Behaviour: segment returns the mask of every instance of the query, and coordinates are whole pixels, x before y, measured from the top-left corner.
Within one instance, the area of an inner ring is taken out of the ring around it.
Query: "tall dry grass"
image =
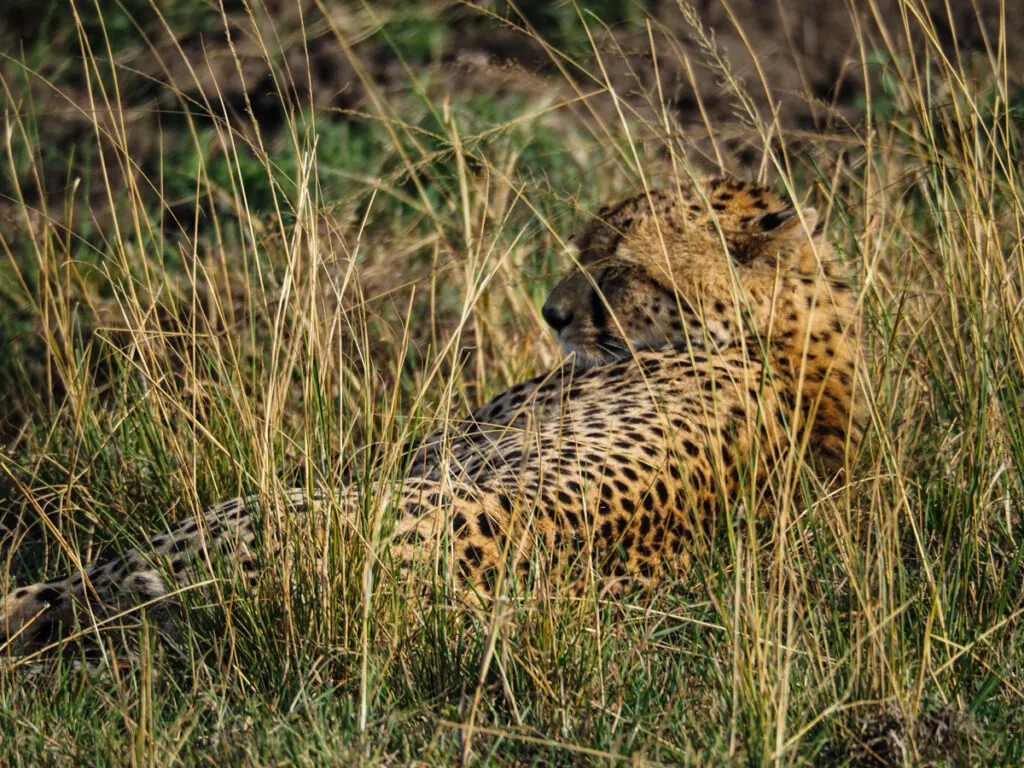
[[[451,93],[438,75],[406,63],[408,89],[385,88],[371,78],[355,44],[388,20],[367,5],[321,16],[368,95],[357,129],[322,112],[288,110],[284,130],[270,137],[217,103],[178,91],[176,128],[140,138],[120,84],[129,72],[102,17],[97,35],[72,3],[82,103],[62,105],[87,124],[88,176],[68,175],[59,201],[31,199],[57,168],[81,168],[39,138],[51,113],[34,112],[33,95],[48,88],[24,55],[4,79],[4,152],[9,178],[0,288],[7,310],[0,589],[73,571],[107,551],[139,545],[219,499],[255,492],[273,506],[292,485],[366,488],[359,525],[298,517],[273,533],[287,544],[254,595],[241,594],[228,564],[217,564],[204,590],[185,595],[182,619],[154,624],[152,609],[127,612],[53,659],[9,657],[0,669],[0,764],[348,763],[919,764],[1017,764],[1024,753],[1020,658],[1024,378],[1020,153],[1022,95],[1006,65],[1006,33],[991,40],[989,56],[954,57],[917,0],[900,0],[904,29],[864,30],[857,55],[866,84],[863,123],[825,137],[795,132],[767,118],[716,45],[714,33],[691,15],[692,38],[736,101],[739,121],[764,151],[761,179],[817,207],[859,287],[866,326],[872,429],[855,471],[839,488],[796,472],[792,504],[748,526],[723,525],[715,549],[675,582],[618,600],[499,601],[483,617],[452,610],[443,593],[413,601],[385,578],[380,542],[391,512],[375,490],[402,479],[402,447],[559,359],[536,307],[563,267],[565,238],[601,200],[616,194],[695,173],[693,146],[718,148],[712,123],[698,141],[681,132],[654,90],[648,103],[614,89],[616,59],[597,46],[582,81],[572,61],[547,46],[566,87],[491,98]],[[282,43],[253,7],[266,60],[276,62]],[[599,18],[580,12],[588,46],[603,33]],[[900,43],[909,29],[921,45],[912,55]],[[755,500],[739,499],[737,521]]]

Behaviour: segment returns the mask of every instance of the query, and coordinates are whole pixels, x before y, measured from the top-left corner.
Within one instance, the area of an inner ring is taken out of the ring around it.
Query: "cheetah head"
[[[541,311],[567,353],[574,355],[577,367],[593,366],[630,356],[634,351],[692,345],[694,349],[719,349],[735,342],[740,334],[755,330],[762,338],[801,325],[811,308],[831,299],[828,284],[835,269],[833,251],[815,231],[818,216],[812,207],[800,210],[764,188],[732,179],[714,179],[695,187],[678,187],[655,190],[603,208],[575,239],[574,269],[553,290]]]

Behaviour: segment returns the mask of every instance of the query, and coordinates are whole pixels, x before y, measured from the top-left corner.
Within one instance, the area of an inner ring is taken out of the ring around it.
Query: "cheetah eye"
[[[767,212],[753,219],[753,228],[756,235],[771,237],[781,237],[785,233],[793,233],[802,232],[801,219],[809,232],[817,233],[818,217],[817,211],[812,207],[806,207],[799,210],[795,207],[791,206],[782,210]]]
[[[755,224],[758,229],[763,232],[770,232],[776,230],[788,221],[794,218],[797,214],[795,209],[791,208],[780,211],[766,213],[761,215],[755,220]]]

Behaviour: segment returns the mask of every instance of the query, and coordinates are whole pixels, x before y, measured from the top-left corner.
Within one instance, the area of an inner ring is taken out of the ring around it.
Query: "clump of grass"
[[[904,9],[924,50],[911,56],[896,44],[859,50],[867,84],[864,126],[846,136],[804,140],[799,154],[758,108],[696,17],[691,31],[766,155],[761,171],[779,187],[816,204],[861,289],[873,401],[870,441],[848,483],[825,491],[808,476],[773,519],[723,535],[689,574],[645,596],[498,603],[486,617],[453,610],[443,597],[414,599],[389,580],[374,548],[390,511],[368,490],[356,525],[296,519],[276,533],[287,545],[254,596],[238,594],[228,563],[211,590],[185,596],[183,619],[158,626],[147,611],[134,612],[39,674],[15,657],[0,668],[0,763],[383,762],[598,763],[1013,764],[1022,760],[1020,510],[1024,478],[1020,130],[1021,101],[998,54],[981,63],[947,58],[931,23],[907,0]],[[580,77],[565,92],[449,93],[435,62],[441,16],[428,14],[426,30],[401,14],[365,20],[365,30],[323,22],[350,59],[367,99],[355,113],[287,109],[279,136],[178,91],[178,128],[140,139],[128,128],[120,85],[132,70],[117,61],[131,27],[105,25],[106,14],[74,16],[81,57],[75,80],[90,97],[86,134],[71,157],[53,157],[28,96],[41,84],[28,68],[4,76],[7,207],[15,223],[0,233],[5,447],[0,456],[0,588],[66,572],[108,550],[137,546],[217,500],[251,492],[273,505],[289,485],[400,480],[399,446],[558,360],[535,309],[561,267],[562,243],[584,214],[607,196],[692,169],[656,92],[643,112],[634,93],[616,94],[614,115],[569,113]],[[609,83],[594,45],[601,19],[578,13],[533,25],[506,8],[511,22],[554,37],[553,70],[566,49],[597,85]],[[385,87],[365,75],[356,43],[362,34],[383,34],[410,68],[407,88]],[[30,197],[56,169],[68,171],[58,210]],[[184,14],[157,22],[209,27],[211,16]],[[281,40],[257,36],[272,72]],[[328,578],[309,554],[327,548]],[[214,15],[228,29],[230,9]]]

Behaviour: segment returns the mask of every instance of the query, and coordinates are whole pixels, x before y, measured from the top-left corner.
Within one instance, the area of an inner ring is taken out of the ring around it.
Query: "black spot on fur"
[[[473,545],[468,545],[464,551],[465,560],[474,566],[479,567],[483,560],[483,552],[480,548]]]
[[[178,540],[174,541],[168,550],[168,554],[173,555],[191,548],[190,540],[186,538],[179,538]]]
[[[412,544],[420,544],[425,543],[426,540],[422,534],[416,529],[411,529],[404,534],[402,538],[404,542]]]
[[[663,506],[668,502],[668,491],[663,481],[659,480],[655,483],[655,488],[660,504]]]
[[[35,597],[38,601],[48,603],[52,605],[58,605],[63,601],[64,595],[60,590],[52,587],[45,587],[37,592]]]
[[[495,534],[493,523],[486,513],[480,513],[477,519],[477,523],[480,534],[488,538],[493,538]]]
[[[416,518],[419,518],[425,516],[429,510],[422,505],[410,502],[403,506],[403,510],[406,515]]]

